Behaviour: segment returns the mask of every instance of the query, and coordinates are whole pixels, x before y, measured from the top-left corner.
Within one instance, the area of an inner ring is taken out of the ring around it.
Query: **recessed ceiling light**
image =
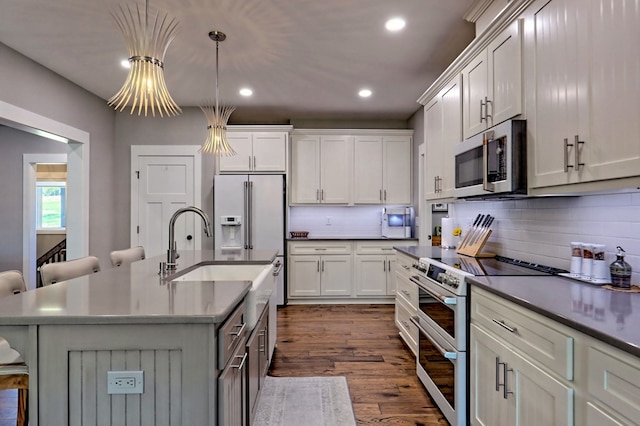
[[[394,32],[402,30],[405,26],[406,25],[406,21],[402,18],[398,17],[395,17],[390,19],[386,22],[385,26],[388,31],[390,31]]]
[[[366,98],[371,96],[372,95],[372,91],[368,89],[361,89],[358,94],[359,94],[360,97]]]
[[[123,68],[129,69],[130,67],[130,63],[128,59],[123,59],[120,63]]]
[[[239,92],[241,96],[247,97],[251,96],[253,93],[252,89],[248,88],[241,88]]]

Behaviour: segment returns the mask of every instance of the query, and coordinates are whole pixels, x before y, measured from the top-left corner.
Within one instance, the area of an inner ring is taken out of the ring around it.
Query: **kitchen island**
[[[221,328],[227,329],[226,319],[231,316],[235,320],[244,314],[244,300],[253,285],[249,280],[205,281],[171,281],[176,277],[192,270],[200,264],[233,264],[237,265],[268,264],[275,258],[276,250],[250,253],[242,252],[226,253],[215,251],[181,252],[177,269],[166,275],[159,275],[159,265],[165,256],[151,258],[118,268],[103,268],[103,271],[0,300],[0,335],[21,354],[29,368],[30,379],[29,408],[31,425],[98,424],[97,419],[104,424],[217,424],[217,383],[220,364],[218,359],[224,348],[218,335]],[[107,394],[107,371],[143,371],[143,394]],[[239,323],[231,329],[238,335],[244,333]]]

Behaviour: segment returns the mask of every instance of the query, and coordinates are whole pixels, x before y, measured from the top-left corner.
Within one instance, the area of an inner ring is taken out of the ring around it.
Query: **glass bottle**
[[[625,288],[630,288],[631,284],[631,280],[632,270],[631,266],[624,260],[624,255],[625,251],[619,246],[617,246],[618,251],[616,255],[616,260],[610,265],[610,269],[612,285],[616,287]]]

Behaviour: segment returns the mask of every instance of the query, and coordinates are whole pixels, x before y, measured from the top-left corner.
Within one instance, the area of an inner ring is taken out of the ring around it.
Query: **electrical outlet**
[[[326,218],[326,225],[331,225],[331,218],[332,217],[328,216]]]
[[[143,394],[143,371],[108,371],[107,374],[108,385],[107,394]]]

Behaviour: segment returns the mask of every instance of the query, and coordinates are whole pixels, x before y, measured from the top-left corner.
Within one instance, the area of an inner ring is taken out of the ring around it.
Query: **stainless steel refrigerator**
[[[284,247],[285,235],[285,223],[286,181],[284,175],[214,175],[214,243],[216,249],[227,250],[241,249],[250,250],[275,249],[279,251],[276,261],[284,265],[281,270],[276,283],[278,305],[286,305],[286,260]]]

